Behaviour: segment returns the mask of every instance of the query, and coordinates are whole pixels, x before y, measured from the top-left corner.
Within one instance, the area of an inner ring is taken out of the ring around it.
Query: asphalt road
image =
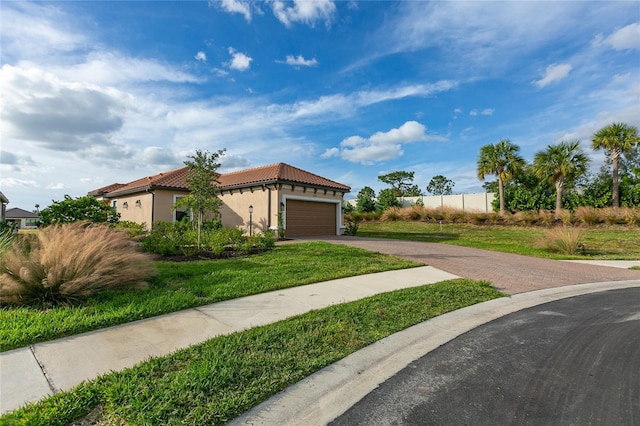
[[[590,294],[552,302],[513,313],[474,329],[424,356],[382,384],[330,424],[335,425],[479,425],[561,424],[566,425],[640,425],[640,289],[632,288]]]

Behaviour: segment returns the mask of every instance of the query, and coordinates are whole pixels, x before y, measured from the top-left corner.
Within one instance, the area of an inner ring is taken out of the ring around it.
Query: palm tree
[[[485,175],[490,174],[497,175],[498,179],[500,210],[500,215],[504,215],[505,211],[504,188],[504,184],[524,166],[525,161],[518,153],[520,149],[517,145],[511,143],[509,139],[503,139],[494,145],[490,144],[483,146],[480,151],[478,161],[477,171],[479,179],[484,180]]]
[[[631,148],[639,143],[640,139],[638,135],[638,129],[634,126],[628,125],[624,123],[614,123],[602,128],[592,136],[592,145],[595,150],[605,149],[610,152],[612,163],[613,177],[612,200],[612,206],[615,208],[619,207],[619,190],[618,167],[618,161],[622,152]]]
[[[555,145],[549,145],[546,150],[535,153],[533,164],[534,174],[541,179],[549,179],[554,183],[556,191],[556,202],[555,215],[559,218],[562,207],[562,194],[565,181],[578,177],[586,172],[589,159],[580,148],[580,141],[563,141]]]

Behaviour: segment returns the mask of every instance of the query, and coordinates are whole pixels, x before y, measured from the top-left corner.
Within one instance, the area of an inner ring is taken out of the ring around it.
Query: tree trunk
[[[501,177],[499,173],[498,175],[499,193],[499,197],[500,209],[499,214],[504,217],[505,211],[504,188],[504,185]]]
[[[203,214],[201,210],[199,210],[198,214],[197,233],[197,246],[198,250],[200,250],[201,244],[201,234],[202,220]]]
[[[618,148],[613,148],[611,152],[613,175],[612,201],[613,208],[619,208],[619,192],[618,169],[618,160],[620,152]]]
[[[556,202],[555,215],[556,219],[559,219],[561,215],[562,205],[562,196],[563,190],[564,178],[565,177],[561,176],[556,180],[555,184],[556,190]]]

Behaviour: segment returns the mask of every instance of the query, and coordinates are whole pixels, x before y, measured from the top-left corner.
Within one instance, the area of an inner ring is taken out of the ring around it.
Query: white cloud
[[[486,108],[482,110],[480,110],[474,109],[470,110],[469,115],[474,116],[480,115],[489,116],[493,115],[493,114],[495,110],[491,108]]]
[[[224,0],[216,1],[210,0],[209,5],[214,4],[218,5],[224,10],[230,13],[238,13],[243,15],[247,22],[250,22],[252,17],[249,2],[244,1],[240,0]]]
[[[3,2],[2,9],[2,23],[3,55],[22,57],[29,55],[35,58],[45,56],[51,57],[59,53],[73,52],[86,46],[91,41],[84,33],[75,26],[78,21],[69,16],[58,7],[51,4],[38,4],[26,2]]]
[[[537,87],[542,88],[551,83],[557,81],[564,79],[569,73],[572,70],[572,66],[569,64],[552,64],[554,65],[549,65],[546,69],[545,75],[539,80],[535,81],[534,83]]]
[[[32,180],[25,180],[12,178],[2,177],[4,178],[0,178],[0,183],[1,183],[3,187],[36,187],[37,185],[36,181]]]
[[[58,190],[66,188],[64,184],[60,182],[55,182],[57,183],[50,182],[52,183],[48,183],[45,187],[45,189],[52,190]]]
[[[229,54],[232,56],[231,62],[228,64],[229,68],[234,69],[240,71],[245,71],[250,68],[250,64],[253,59],[245,54],[237,51],[234,48],[230,47],[228,49]]]
[[[206,53],[202,51],[198,51],[196,55],[195,54],[195,59],[199,61],[206,62],[206,61],[207,60]]]
[[[321,156],[321,158],[326,158],[339,157],[340,155],[340,149],[335,147],[333,147],[325,150],[325,151]]]
[[[60,151],[75,152],[86,150],[93,145],[111,145],[111,135],[121,129],[127,112],[133,108],[133,98],[127,94],[112,88],[106,88],[90,84],[66,82],[51,74],[36,68],[24,69],[5,64],[0,70],[0,89],[4,96],[1,120],[5,137],[31,142],[41,147]]]
[[[377,132],[368,138],[364,138],[360,136],[352,136],[344,139],[340,144],[340,149],[334,147],[326,150],[322,155],[323,158],[338,157],[338,156],[347,161],[364,164],[369,164],[396,159],[403,155],[402,145],[408,143],[431,140],[440,138],[431,137],[426,134],[426,127],[415,121],[407,121],[402,126],[390,130],[386,132]]]
[[[331,23],[332,18],[336,11],[336,6],[332,0],[316,0],[312,1],[306,0],[294,0],[293,6],[286,6],[284,2],[280,0],[274,0],[272,4],[273,13],[279,21],[283,23],[286,27],[290,27],[294,23],[299,22],[304,23],[310,26],[314,26],[315,22],[323,19],[327,28]]]
[[[315,58],[311,59],[305,59],[301,54],[296,57],[292,55],[287,55],[285,63],[292,66],[297,67],[303,66],[310,67],[317,66],[318,62]],[[278,61],[281,62],[283,61]]]
[[[640,21],[623,27],[606,37],[600,34],[594,39],[594,45],[598,46],[603,45],[607,45],[617,50],[633,49],[640,50]]]
[[[83,61],[71,66],[67,65],[52,65],[46,69],[66,80],[113,86],[118,85],[132,85],[139,82],[151,82],[196,83],[201,81],[199,78],[161,63],[154,59],[144,59],[128,57],[116,52],[92,52]],[[23,63],[23,67],[29,64]]]

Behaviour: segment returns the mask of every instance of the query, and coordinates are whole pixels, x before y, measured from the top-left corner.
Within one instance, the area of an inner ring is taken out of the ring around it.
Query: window
[[[112,206],[115,211],[117,212],[117,200],[113,200],[112,202]]]
[[[178,222],[182,220],[186,217],[188,218],[190,217],[188,208],[184,206],[180,206],[182,207],[175,208],[174,211],[174,221]],[[174,205],[178,203],[181,199],[185,198],[185,196],[174,196]]]

